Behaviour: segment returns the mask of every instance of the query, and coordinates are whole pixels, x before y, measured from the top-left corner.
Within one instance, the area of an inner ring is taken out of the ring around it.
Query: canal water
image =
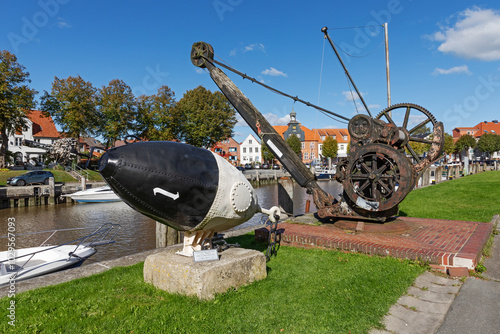
[[[91,232],[104,223],[116,223],[121,225],[121,229],[115,237],[116,243],[97,247],[98,252],[85,263],[88,264],[97,261],[112,259],[155,248],[155,221],[137,212],[121,201],[111,203],[94,203],[78,204],[74,203],[66,204],[12,208],[0,210],[0,236],[7,235],[8,222],[15,222],[15,233],[20,234],[59,229],[86,228],[81,230],[58,233],[52,237],[48,243],[52,245],[64,243],[81,237]],[[254,187],[261,207],[268,209],[278,203],[278,188],[277,184]],[[306,199],[311,201],[311,212],[316,211],[311,195],[307,194],[305,189],[296,185],[294,189],[294,215],[304,214]],[[15,237],[15,248],[35,247],[41,244],[50,234],[50,233]],[[326,191],[334,195],[341,192],[341,185],[334,181],[320,181],[319,185]],[[265,223],[266,216],[257,213],[252,219],[234,228],[237,229]],[[2,238],[0,242],[0,251],[7,250],[8,239]]]

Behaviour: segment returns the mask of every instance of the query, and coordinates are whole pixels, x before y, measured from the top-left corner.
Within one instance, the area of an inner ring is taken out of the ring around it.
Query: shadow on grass
[[[261,252],[266,250],[267,248],[267,241],[257,241],[256,242],[254,233],[249,233],[243,235],[226,239],[227,242],[231,244],[237,243],[243,248],[256,250]]]

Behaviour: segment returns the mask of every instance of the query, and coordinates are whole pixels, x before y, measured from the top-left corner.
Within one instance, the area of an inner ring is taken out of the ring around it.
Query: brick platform
[[[399,217],[408,227],[405,231],[392,233],[380,233],[360,232],[345,230],[337,227],[333,224],[325,224],[321,226],[303,225],[287,223],[280,223],[279,228],[284,230],[282,237],[282,245],[318,248],[329,248],[347,251],[355,251],[367,254],[375,254],[428,262],[433,268],[445,272],[451,267],[465,267],[469,269],[474,269],[480,259],[483,248],[492,232],[493,224],[461,221]],[[268,234],[266,229],[256,230],[256,238]]]

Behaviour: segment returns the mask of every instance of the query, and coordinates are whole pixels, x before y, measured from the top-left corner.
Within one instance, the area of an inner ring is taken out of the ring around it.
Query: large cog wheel
[[[415,133],[425,127],[430,123],[432,126],[431,132],[439,123],[431,113],[426,109],[418,105],[410,103],[399,103],[391,106],[381,111],[375,118],[378,119],[385,118],[386,121],[396,126],[406,134],[407,140],[403,143],[404,149],[405,147],[418,164],[422,160],[409,143],[422,143],[430,145],[434,144],[433,140],[416,137]],[[419,120],[418,124],[410,128],[409,127],[412,117],[416,117],[415,119]],[[400,115],[401,111],[403,111],[404,115],[401,119]]]
[[[368,144],[357,149],[347,166],[346,171],[346,177],[343,183],[345,193],[356,207],[354,209],[365,215],[370,212],[383,212],[390,211],[398,205],[406,196],[412,188],[415,176],[411,163],[404,154],[389,146],[382,144]]]

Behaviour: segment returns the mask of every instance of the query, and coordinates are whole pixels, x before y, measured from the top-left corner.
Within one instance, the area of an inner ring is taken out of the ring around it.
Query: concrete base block
[[[236,288],[267,277],[265,254],[257,251],[239,248],[230,248],[220,254],[220,261],[194,262],[192,257],[187,257],[175,254],[180,248],[170,248],[169,250],[151,255],[146,258],[144,265],[144,280],[158,288],[170,292],[189,296],[195,295],[200,299],[213,299],[217,293],[223,293],[232,287]]]

